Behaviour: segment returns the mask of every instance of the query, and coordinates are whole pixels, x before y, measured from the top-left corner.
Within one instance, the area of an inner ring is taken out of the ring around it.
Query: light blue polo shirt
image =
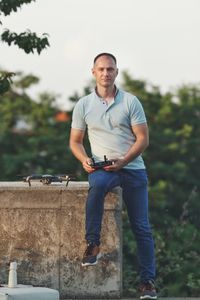
[[[92,155],[96,161],[102,161],[105,154],[108,159],[123,158],[133,144],[134,144],[136,139],[131,130],[131,126],[146,123],[146,117],[142,105],[136,96],[122,90],[118,89],[115,96],[114,100],[107,106],[103,99],[98,96],[95,91],[79,100],[75,106],[73,111],[72,124],[72,128],[84,130],[88,129],[88,135],[90,143]],[[130,169],[145,169],[145,166],[141,155],[140,155],[124,167]]]

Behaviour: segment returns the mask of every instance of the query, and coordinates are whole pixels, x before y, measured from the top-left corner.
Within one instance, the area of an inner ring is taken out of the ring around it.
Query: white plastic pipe
[[[10,265],[9,275],[8,282],[8,287],[11,288],[16,288],[17,286],[17,262],[11,262]]]

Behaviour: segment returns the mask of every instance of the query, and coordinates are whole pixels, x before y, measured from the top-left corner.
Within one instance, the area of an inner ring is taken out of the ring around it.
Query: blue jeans
[[[98,245],[100,244],[100,236],[102,220],[104,208],[104,199],[106,194],[116,186],[120,186],[122,190],[123,199],[127,208],[127,210],[131,227],[136,239],[138,252],[138,257],[140,273],[140,278],[142,282],[155,279],[155,266],[154,243],[148,217],[148,202],[147,179],[146,170],[142,169],[137,170],[123,169],[116,172],[108,172],[101,169],[89,174],[88,181],[89,179],[89,187],[88,196],[86,204],[86,240],[89,242],[93,242]]]

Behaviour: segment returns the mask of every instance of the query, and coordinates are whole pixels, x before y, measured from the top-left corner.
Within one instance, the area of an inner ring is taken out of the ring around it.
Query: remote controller
[[[96,162],[95,162],[94,158],[90,158],[92,159],[91,167],[95,169],[101,169],[106,166],[112,165],[114,162],[110,160],[109,161],[106,157],[106,155],[104,155],[104,161]]]

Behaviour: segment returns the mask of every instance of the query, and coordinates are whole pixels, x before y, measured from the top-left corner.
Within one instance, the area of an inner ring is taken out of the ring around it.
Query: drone
[[[66,181],[66,188],[68,185],[69,181],[74,181],[76,180],[75,176],[71,175],[61,174],[63,175],[48,175],[50,174],[43,175],[37,174],[33,174],[25,177],[23,177],[23,181],[26,182],[28,182],[29,186],[31,186],[31,181],[38,181],[44,184],[45,185],[49,185],[54,182],[56,182],[63,183],[61,182]]]

